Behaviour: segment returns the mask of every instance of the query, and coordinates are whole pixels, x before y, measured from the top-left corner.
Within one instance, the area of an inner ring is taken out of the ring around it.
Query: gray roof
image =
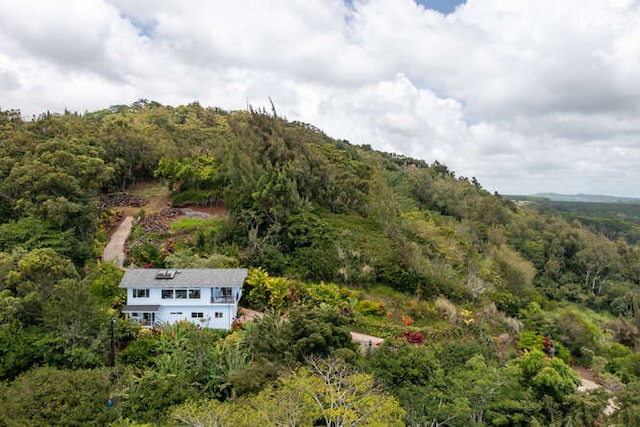
[[[241,287],[248,273],[248,269],[137,269],[131,269],[126,271],[120,283],[120,287],[126,288],[133,287],[161,287],[165,288],[206,287]],[[167,271],[174,272],[173,278],[157,278]]]
[[[157,312],[159,309],[160,305],[125,305],[122,310],[124,312]]]

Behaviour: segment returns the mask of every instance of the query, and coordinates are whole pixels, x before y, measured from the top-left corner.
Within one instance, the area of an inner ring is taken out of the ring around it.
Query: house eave
[[[134,304],[130,305],[125,305],[122,310],[122,312],[126,313],[133,312],[157,312],[161,306],[162,305],[137,305]]]

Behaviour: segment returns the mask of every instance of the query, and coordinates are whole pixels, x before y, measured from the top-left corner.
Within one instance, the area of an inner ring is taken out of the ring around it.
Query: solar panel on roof
[[[155,278],[158,279],[173,279],[178,271],[174,270],[164,270],[166,271],[161,271],[156,273]]]

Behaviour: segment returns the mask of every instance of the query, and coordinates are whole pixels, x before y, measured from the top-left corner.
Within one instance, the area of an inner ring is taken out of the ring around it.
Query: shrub
[[[115,418],[116,413],[106,405],[112,391],[111,370],[105,368],[99,369],[67,371],[46,367],[35,368],[20,376],[6,387],[6,391],[0,400],[0,425],[63,426],[96,425],[106,425]]]
[[[441,316],[445,318],[452,324],[458,324],[458,314],[457,309],[455,305],[445,298],[438,297],[435,302],[436,307]]]
[[[423,334],[422,334],[418,332],[407,331],[403,331],[401,335],[406,341],[412,344],[423,344],[425,339]]]
[[[357,303],[356,310],[363,315],[384,316],[386,312],[386,307],[384,303],[375,301],[367,300],[362,300]]]
[[[520,336],[517,342],[517,347],[522,350],[530,351],[535,350],[543,350],[543,345],[544,337],[536,332],[534,331],[523,331]]]

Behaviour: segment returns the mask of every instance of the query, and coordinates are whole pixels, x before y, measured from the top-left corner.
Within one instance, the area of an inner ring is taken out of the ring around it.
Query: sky
[[[640,197],[640,57],[640,0],[266,0],[0,0],[0,109],[19,109],[27,119],[42,112],[91,111],[145,99],[175,106],[192,102],[230,110],[267,107],[271,98],[280,116],[313,124],[332,137],[420,159],[444,163],[459,176],[476,177],[486,190],[507,194],[529,194],[542,192],[603,194]]]

